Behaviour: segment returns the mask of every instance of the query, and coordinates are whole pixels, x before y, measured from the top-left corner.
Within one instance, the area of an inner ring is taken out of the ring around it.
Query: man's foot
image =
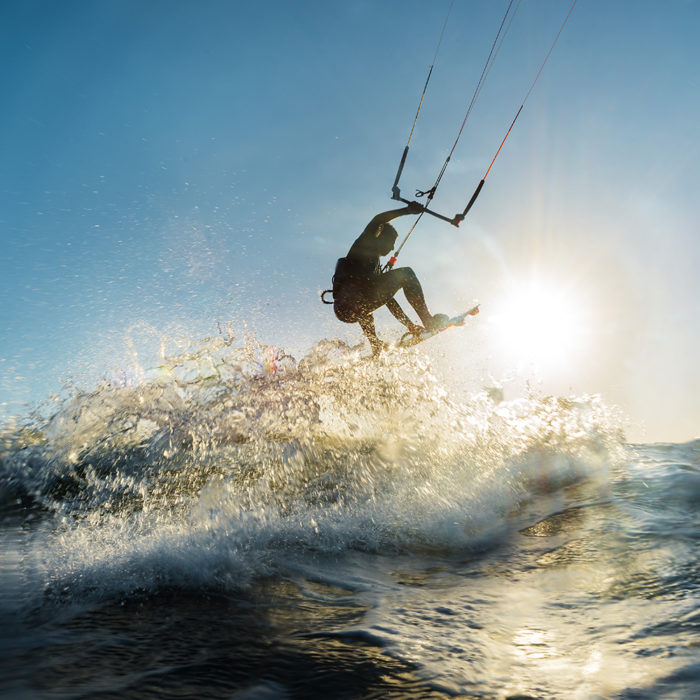
[[[409,332],[415,336],[420,336],[420,334],[424,332],[425,329],[423,327],[413,323],[410,323],[407,327]]]
[[[436,332],[440,330],[446,326],[449,321],[449,317],[445,314],[434,314],[428,324],[426,324],[426,329],[430,332]]]
[[[383,341],[378,339],[371,343],[372,351],[372,357],[378,357],[381,353],[387,349],[388,345]]]

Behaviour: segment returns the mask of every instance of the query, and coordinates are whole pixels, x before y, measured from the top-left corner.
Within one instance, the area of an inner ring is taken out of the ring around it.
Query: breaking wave
[[[617,417],[598,397],[536,397],[500,402],[488,390],[457,400],[450,396],[424,356],[416,352],[390,352],[373,362],[342,341],[322,341],[298,362],[278,348],[227,336],[205,340],[194,350],[162,357],[154,366],[113,373],[92,390],[63,398],[48,416],[5,427],[0,437],[1,504],[41,523],[34,529],[30,568],[37,587],[52,595],[87,594],[112,595],[165,586],[206,586],[225,590],[247,585],[253,577],[279,571],[299,557],[359,550],[381,553],[458,550],[482,546],[506,527],[510,513],[538,493],[552,491],[605,470],[617,459],[623,445]]]

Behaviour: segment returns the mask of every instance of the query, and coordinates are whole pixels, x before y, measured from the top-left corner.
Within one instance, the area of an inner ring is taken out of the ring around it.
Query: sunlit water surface
[[[276,349],[220,337],[190,351],[163,357],[157,365],[112,374],[92,391],[63,398],[37,416],[4,427],[0,447],[1,582],[0,623],[0,694],[7,697],[89,698],[504,697],[632,698],[691,697],[700,685],[698,571],[700,444],[627,446],[616,416],[599,397],[534,397],[507,402],[487,391],[456,399],[447,393],[421,352],[391,353],[372,363],[341,343],[323,342],[298,363]]]

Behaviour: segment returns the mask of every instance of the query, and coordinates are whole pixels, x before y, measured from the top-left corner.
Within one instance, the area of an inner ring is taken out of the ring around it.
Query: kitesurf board
[[[418,334],[406,333],[397,344],[397,347],[404,348],[410,347],[430,338],[439,333],[451,327],[464,325],[468,316],[474,316],[479,313],[479,303],[466,312],[449,319],[445,325],[434,331],[424,330]]]

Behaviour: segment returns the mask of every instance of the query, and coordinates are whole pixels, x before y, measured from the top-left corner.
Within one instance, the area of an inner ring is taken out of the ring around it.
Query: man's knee
[[[412,284],[418,281],[416,275],[411,267],[403,267],[399,268],[395,271],[398,275],[402,283],[402,286],[406,284]]]

